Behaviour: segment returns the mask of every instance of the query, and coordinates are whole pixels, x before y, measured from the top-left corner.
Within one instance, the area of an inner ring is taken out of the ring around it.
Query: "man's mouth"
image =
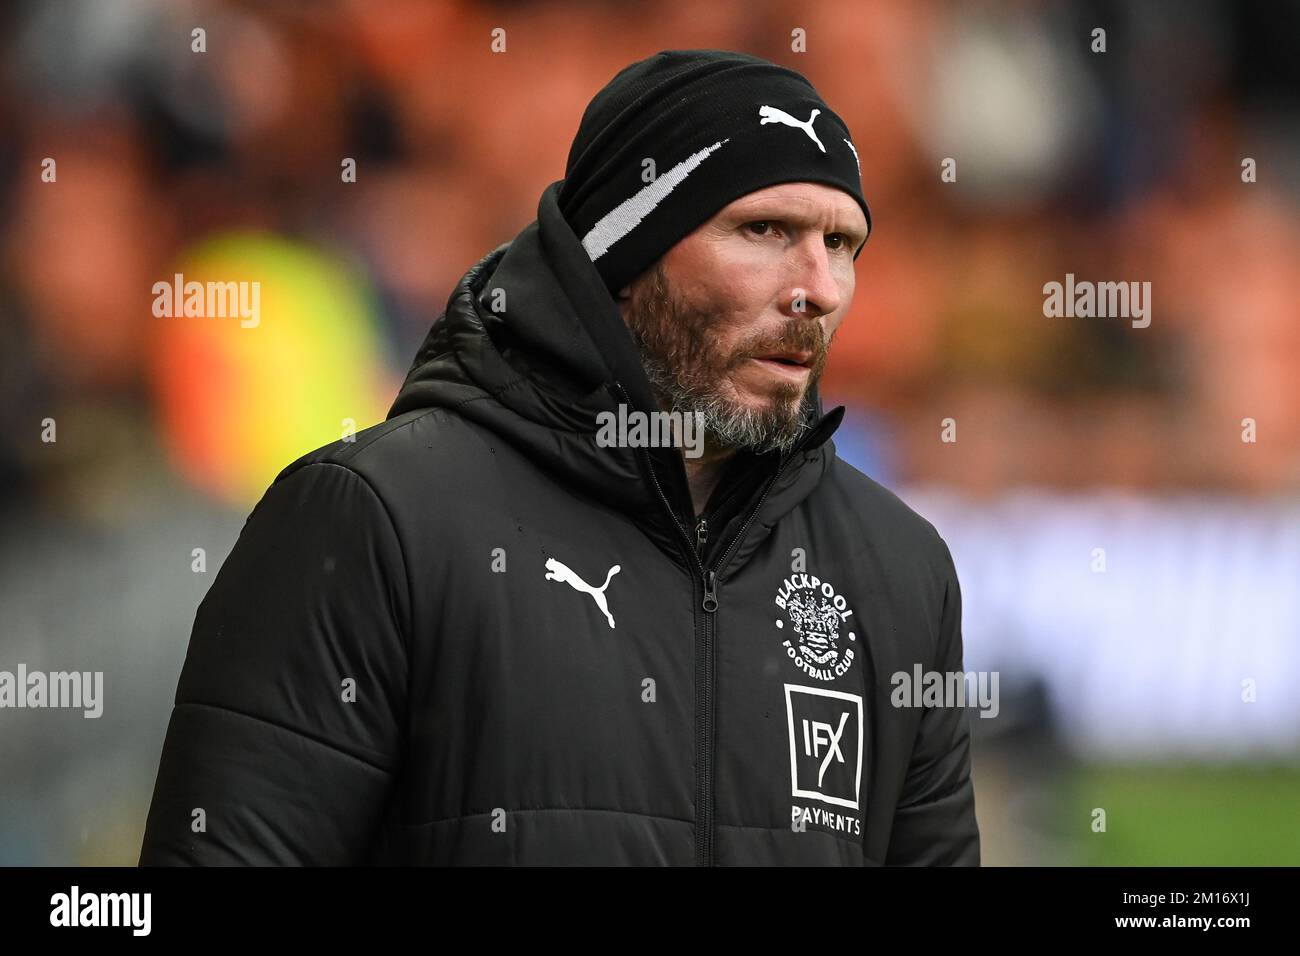
[[[753,360],[771,373],[795,381],[802,381],[810,372],[815,356],[812,351],[790,351],[786,352],[775,352],[753,357]]]
[[[786,365],[809,367],[814,357],[814,353],[810,351],[783,351],[763,355],[758,357],[766,361],[771,361]]]

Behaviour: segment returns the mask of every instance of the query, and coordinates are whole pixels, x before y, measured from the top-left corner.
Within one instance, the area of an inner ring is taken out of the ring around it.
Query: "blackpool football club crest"
[[[812,574],[794,573],[784,580],[777,593],[775,603],[781,613],[775,621],[775,626],[785,634],[783,646],[790,661],[808,676],[821,681],[830,681],[847,673],[855,658],[856,633],[851,628],[852,612],[843,595],[837,593],[832,585]]]

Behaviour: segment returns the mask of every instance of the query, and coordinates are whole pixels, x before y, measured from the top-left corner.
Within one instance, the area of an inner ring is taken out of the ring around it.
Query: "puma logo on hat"
[[[817,116],[821,114],[821,109],[813,109],[807,121],[800,121],[788,113],[774,107],[764,105],[759,107],[760,125],[778,123],[804,130],[822,152],[826,152],[825,148],[813,129],[813,123]]]

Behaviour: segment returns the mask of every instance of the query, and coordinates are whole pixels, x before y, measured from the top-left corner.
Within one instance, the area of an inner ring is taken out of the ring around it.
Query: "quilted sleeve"
[[[408,579],[396,530],[380,498],[358,473],[334,462],[315,462],[281,475],[250,514],[234,547],[198,608],[165,740],[142,847],[140,865],[335,865],[362,862],[387,800],[403,746],[410,605]]]
[[[965,708],[938,706],[924,709],[910,761],[906,782],[895,813],[885,865],[980,865],[980,846],[971,777],[969,713]],[[946,583],[941,615],[936,669],[945,672],[962,671],[961,596],[956,572],[948,546],[939,538]]]

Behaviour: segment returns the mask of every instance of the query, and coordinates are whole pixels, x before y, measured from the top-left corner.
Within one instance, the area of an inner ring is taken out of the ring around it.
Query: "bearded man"
[[[713,50],[665,51],[621,70],[586,108],[562,179],[543,191],[536,220],[467,270],[420,348],[386,421],[306,455],[283,470],[256,507],[197,613],[149,814],[141,863],[418,864],[978,865],[967,712],[959,706],[894,704],[892,674],[961,672],[960,592],[949,550],[931,525],[836,455],[831,441],[845,408],[824,414],[816,386],[855,291],[855,265],[871,226],[850,131],[802,75],[753,56]],[[692,415],[705,437],[701,455],[642,441],[596,441],[609,415]]]

